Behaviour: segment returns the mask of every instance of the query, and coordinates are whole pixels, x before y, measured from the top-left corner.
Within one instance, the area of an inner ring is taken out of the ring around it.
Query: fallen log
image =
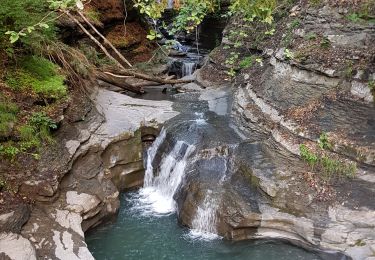
[[[137,78],[152,82],[155,82],[163,84],[173,84],[171,85],[178,84],[192,83],[195,80],[191,80],[171,79],[165,79],[160,77],[154,76],[149,75],[133,71],[134,70],[121,70],[119,71],[114,72],[116,73],[108,72],[104,72],[105,74],[109,74],[112,76],[120,78],[126,76],[134,77]]]
[[[113,85],[125,90],[138,94],[144,94],[145,92],[142,86],[135,86],[130,84],[125,81],[123,77],[121,78],[115,77],[109,74],[98,72],[97,71],[96,76],[97,79],[102,81]]]

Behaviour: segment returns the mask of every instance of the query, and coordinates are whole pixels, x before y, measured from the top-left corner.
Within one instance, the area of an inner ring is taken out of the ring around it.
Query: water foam
[[[147,215],[153,214],[158,216],[171,214],[176,211],[176,203],[173,198],[184,176],[188,158],[195,150],[195,145],[189,145],[182,141],[177,141],[171,152],[163,157],[156,175],[152,163],[158,150],[158,147],[162,144],[165,139],[165,133],[161,133],[161,137],[157,139],[147,152],[148,155],[147,168],[145,175],[145,180],[144,187],[139,192],[139,201],[144,208],[143,213]]]

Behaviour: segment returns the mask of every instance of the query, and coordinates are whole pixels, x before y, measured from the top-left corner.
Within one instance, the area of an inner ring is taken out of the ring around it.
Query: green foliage
[[[225,64],[232,66],[233,65],[237,62],[239,57],[239,53],[237,52],[231,52],[229,57],[230,58],[226,59]]]
[[[317,39],[317,34],[313,32],[310,32],[306,34],[305,39],[309,40],[313,40]]]
[[[349,19],[350,21],[355,23],[360,21],[360,19],[361,19],[359,14],[356,13],[352,13],[347,16],[348,21]]]
[[[330,47],[331,46],[331,42],[330,41],[327,37],[323,37],[323,38],[320,43],[320,44],[322,48],[326,48],[326,49]]]
[[[114,62],[107,57],[107,56],[103,54],[98,52],[94,47],[86,44],[80,44],[79,46],[79,50],[83,53],[87,60],[90,64],[94,64],[95,66],[100,67],[107,65],[110,65],[108,66],[114,65]],[[89,71],[85,65],[85,63],[81,62],[81,59],[73,59],[70,64],[78,74],[85,76],[89,76]]]
[[[353,76],[354,71],[353,64],[354,66],[353,61],[349,60],[347,60],[346,63],[346,65],[344,73],[345,77],[349,79]]]
[[[320,5],[323,1],[324,0],[309,0],[309,2],[312,6],[316,7]]]
[[[13,142],[8,142],[8,143],[4,145],[0,145],[0,156],[2,156],[12,160],[13,161],[16,156],[20,153],[20,151],[17,147],[13,146]]]
[[[295,29],[299,27],[301,23],[299,19],[295,19],[291,22],[290,27],[291,29]]]
[[[52,139],[50,135],[50,129],[57,129],[57,126],[55,122],[44,113],[34,113],[30,119],[29,121],[29,125],[34,128],[36,135],[40,140],[45,141],[51,142],[53,140]]]
[[[90,10],[86,12],[85,11],[86,18],[87,16],[90,20],[95,22],[98,23],[100,22],[100,12],[99,12],[96,10]]]
[[[227,73],[227,75],[231,76],[229,77],[234,77],[236,74],[236,70],[235,72],[234,68],[230,68],[226,73]]]
[[[49,142],[53,142],[52,138],[50,134],[50,129],[56,129],[57,127],[56,123],[51,119],[43,113],[34,113],[29,120],[28,124],[21,126],[18,130],[20,137],[21,141],[20,146],[22,151],[26,151],[32,148],[36,148],[40,147],[43,141]]]
[[[20,61],[20,68],[14,68],[8,71],[5,78],[6,82],[12,89],[17,90],[25,90],[30,89],[37,94],[43,98],[47,98],[58,99],[66,96],[67,92],[66,86],[64,84],[65,77],[59,74],[57,66],[48,60],[44,58],[35,56],[29,56]]]
[[[138,8],[141,14],[144,14],[154,20],[160,19],[162,15],[168,4],[169,3],[165,0],[160,1],[148,0],[134,0],[134,7]]]
[[[329,180],[334,176],[352,178],[355,176],[357,169],[356,163],[351,163],[343,162],[337,159],[332,158],[325,153],[321,152],[317,154],[313,152],[305,145],[301,143],[300,148],[300,155],[303,160],[307,162],[312,169],[316,167],[323,172],[323,177]],[[320,141],[326,145],[328,145],[326,138],[321,136]],[[320,148],[324,145],[319,144]]]
[[[318,143],[319,147],[322,149],[332,149],[332,145],[329,141],[328,139],[328,135],[326,133],[322,133],[319,138]]]
[[[212,0],[185,0],[182,5],[176,18],[174,22],[174,28],[171,32],[175,33],[179,31],[185,31],[190,32],[194,30],[203,20],[206,15],[214,11],[215,5],[216,7],[217,2]]]
[[[230,10],[230,14],[238,13],[243,15],[246,21],[253,21],[258,20],[265,23],[271,24],[273,21],[273,17],[272,15],[276,7],[277,0],[235,0],[231,2]]]
[[[375,80],[370,80],[367,85],[368,85],[368,87],[372,93],[374,101],[375,103]]]
[[[317,155],[316,155],[309,150],[306,145],[302,144],[300,146],[300,154],[301,158],[307,162],[312,168],[318,163],[318,159]]]
[[[0,0],[0,47],[7,48],[11,46],[11,44],[19,40],[27,49],[36,50],[40,50],[46,41],[50,41],[55,39],[55,34],[56,28],[52,19],[57,16],[52,12],[49,19],[44,19],[44,22],[39,23],[49,11],[48,4],[45,0]]]
[[[40,112],[36,113],[33,113],[29,120],[28,120],[27,124],[19,126],[17,130],[19,137],[19,142],[9,141],[0,145],[0,155],[13,161],[20,153],[32,155],[35,159],[39,159],[39,155],[37,152],[29,153],[30,150],[34,150],[41,147],[42,142],[52,142],[53,140],[50,133],[51,129],[56,129],[57,127],[56,123],[44,113]]]
[[[282,46],[286,48],[288,48],[290,45],[293,39],[293,30],[300,26],[301,22],[300,20],[296,18],[292,21],[291,22],[288,27],[282,40]]]
[[[290,60],[294,58],[294,53],[288,49],[285,49],[284,52],[284,57],[288,60]]]
[[[162,37],[162,35],[155,30],[151,29],[146,37],[151,41]]]
[[[242,60],[241,60],[240,64],[239,64],[242,69],[248,68],[251,67],[254,61],[254,57],[252,56],[248,56],[246,57]]]
[[[9,134],[12,129],[12,125],[17,121],[17,114],[19,111],[19,109],[16,104],[13,103],[8,101],[4,100],[4,98],[0,96],[0,135],[5,135]]]

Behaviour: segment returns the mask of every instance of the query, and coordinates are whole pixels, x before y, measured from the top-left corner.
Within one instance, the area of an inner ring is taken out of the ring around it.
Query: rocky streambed
[[[34,200],[33,207],[23,204],[0,215],[0,259],[94,259],[85,241],[85,231],[92,230],[89,241],[94,255],[105,256],[98,241],[117,230],[116,224],[108,227],[100,225],[117,216],[120,206],[120,192],[144,186],[139,192],[123,195],[123,206],[117,224],[126,225],[121,221],[127,220],[135,226],[127,226],[122,232],[133,232],[136,225],[138,244],[152,236],[143,236],[145,231],[159,232],[155,227],[168,226],[174,234],[173,252],[199,255],[211,245],[207,258],[219,256],[209,253],[217,249],[231,259],[234,254],[256,254],[256,246],[270,252],[262,257],[274,257],[273,252],[285,250],[285,259],[344,259],[362,259],[371,260],[375,258],[374,141],[374,105],[373,94],[368,86],[374,78],[374,26],[358,24],[343,27],[344,11],[328,7],[304,10],[300,5],[291,9],[290,16],[277,22],[279,34],[266,38],[254,48],[257,32],[252,33],[245,49],[263,58],[259,64],[240,71],[232,84],[226,72],[227,51],[223,45],[234,46],[229,36],[230,29],[235,29],[236,23],[230,23],[224,34],[223,44],[212,52],[204,67],[189,77],[195,82],[179,87],[181,93],[170,95],[158,94],[156,100],[128,96],[100,88],[93,91],[90,102],[84,98],[76,99],[80,105],[68,110],[56,137],[57,143],[46,150],[38,164],[39,171],[20,185],[20,191]],[[317,148],[319,136],[323,132],[327,133],[332,144],[330,155],[358,165],[353,179],[338,179],[328,185],[320,180],[317,172],[301,160],[299,147],[301,143]],[[330,49],[322,49],[312,54],[304,53],[304,49],[315,50],[307,45],[305,36],[310,32],[330,41]],[[290,36],[296,44],[290,47],[304,59],[291,59],[285,56],[285,47],[280,42],[283,33]],[[261,245],[247,241],[267,238],[285,241],[299,247]],[[343,67],[347,56],[352,63],[350,76]],[[290,27],[296,17],[300,19],[298,27]],[[171,237],[156,236],[155,240],[166,240]],[[205,240],[223,237],[210,244]],[[193,250],[188,243],[200,243]],[[227,241],[244,240],[237,245]],[[142,256],[129,252],[129,258]]]
[[[54,182],[34,177],[35,180],[25,182],[23,187],[27,188],[37,199],[31,212],[27,209],[23,211],[17,209],[8,213],[1,215],[0,221],[5,232],[1,234],[0,246],[1,257],[13,259],[40,259],[44,258],[63,259],[93,259],[84,240],[84,232],[109,218],[116,216],[120,206],[119,197],[120,191],[139,186],[143,183],[143,145],[142,138],[155,136],[159,131],[160,124],[179,113],[172,110],[172,103],[167,101],[157,101],[153,102],[131,98],[114,92],[102,89],[98,89],[93,95],[93,105],[85,111],[78,111],[80,116],[76,122],[62,125],[58,138],[57,151],[49,151],[49,156],[43,157],[40,167],[44,167],[45,171],[54,170],[60,168],[64,169],[63,177],[56,176]],[[22,232],[17,234],[17,229]]]

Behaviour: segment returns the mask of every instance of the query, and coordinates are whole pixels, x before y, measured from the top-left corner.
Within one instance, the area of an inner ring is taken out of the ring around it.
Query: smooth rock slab
[[[34,248],[30,242],[30,241],[20,235],[12,233],[1,233],[0,236],[0,257],[2,260],[2,255],[4,255],[9,258],[13,260],[36,260],[36,253]]]

